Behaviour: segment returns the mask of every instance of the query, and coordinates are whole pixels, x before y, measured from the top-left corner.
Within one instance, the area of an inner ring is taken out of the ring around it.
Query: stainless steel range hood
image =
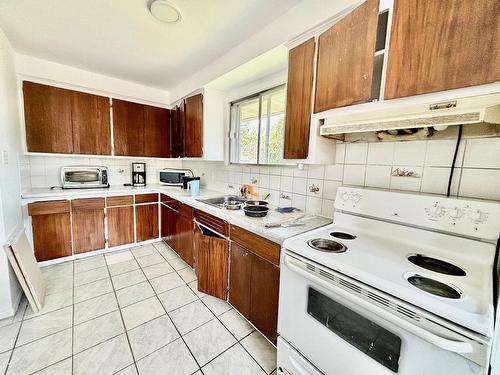
[[[320,129],[320,135],[327,137],[340,134],[364,132],[375,132],[401,129],[432,128],[440,130],[452,125],[489,123],[494,124],[500,124],[500,93],[468,97],[452,100],[405,105],[388,109],[377,109],[377,103],[373,103],[373,109],[362,112],[335,116],[333,112],[324,118],[324,123]]]

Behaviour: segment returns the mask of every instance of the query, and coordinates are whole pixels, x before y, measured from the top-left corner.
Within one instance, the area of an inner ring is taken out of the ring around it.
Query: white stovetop
[[[284,248],[403,300],[482,334],[491,336],[493,328],[493,311],[492,280],[495,251],[494,244],[418,229],[336,212],[333,224],[323,227],[287,240],[283,244]],[[463,293],[461,299],[449,299],[429,294],[409,284],[406,279],[411,274],[417,274],[437,280],[456,287]],[[426,270],[408,261],[406,257],[417,253],[441,259],[463,268],[466,272],[466,276],[449,276]],[[307,241],[316,238],[327,238],[343,244],[349,249],[345,252],[336,254],[317,251],[307,246]],[[341,231],[356,235],[354,240],[343,240],[330,236],[331,231]]]
[[[151,184],[143,188],[137,188],[120,185],[111,187],[106,189],[63,189],[51,190],[48,188],[34,188],[22,193],[23,205],[34,201],[47,200],[70,199],[85,197],[101,197],[117,195],[155,193],[164,193],[177,200],[194,208],[197,208],[229,222],[230,223],[241,227],[277,243],[282,244],[285,239],[331,223],[332,219],[316,215],[307,214],[300,220],[303,225],[285,228],[280,227],[276,228],[265,228],[264,223],[291,218],[298,215],[297,213],[287,214],[282,214],[275,211],[272,206],[267,216],[263,218],[252,218],[244,215],[242,210],[234,211],[218,208],[199,201],[197,200],[227,195],[223,192],[205,189],[200,189],[200,195],[196,197],[192,197],[189,192],[178,187],[174,187],[155,184]]]

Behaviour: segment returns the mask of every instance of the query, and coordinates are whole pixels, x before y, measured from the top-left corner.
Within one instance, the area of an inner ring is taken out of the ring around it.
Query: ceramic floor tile
[[[106,262],[103,256],[99,254],[99,256],[90,257],[75,261],[74,264],[74,274],[78,273],[106,266]]]
[[[144,273],[148,279],[152,279],[175,271],[173,269],[167,262],[163,260],[162,262],[157,264],[146,267],[142,269]]]
[[[132,271],[140,268],[138,263],[137,263],[135,259],[131,259],[133,260],[129,260],[122,262],[114,264],[108,266],[110,274],[113,276]]]
[[[121,308],[146,299],[151,297],[155,295],[155,293],[148,281],[146,281],[117,291],[116,294],[118,302]]]
[[[150,354],[178,338],[179,334],[167,314],[143,324],[129,331],[128,330],[128,335],[134,356],[136,361]]]
[[[193,281],[194,282],[190,282],[188,285],[193,292],[200,298],[207,296],[208,295],[202,292],[198,291],[198,283],[197,281]]]
[[[73,307],[71,306],[58,310],[27,320],[23,321],[16,344],[16,346],[20,346],[41,338],[55,333],[71,327],[73,323]]]
[[[234,309],[232,309],[219,316],[219,319],[222,323],[239,341],[249,334],[254,331],[254,329],[251,324]]]
[[[180,258],[179,257],[172,259],[168,260],[168,261],[173,268],[177,271],[183,269],[187,267],[189,267],[189,265]]]
[[[8,351],[0,354],[0,374],[4,374],[6,369],[11,355],[11,351]]]
[[[214,315],[210,311],[202,302],[198,300],[171,312],[169,314],[173,322],[181,334],[183,335],[190,331],[211,320],[214,319]]]
[[[75,303],[81,302],[98,296],[112,292],[113,290],[110,278],[103,278],[105,279],[98,280],[90,283],[75,287],[74,290],[74,299]]]
[[[178,339],[161,349],[138,361],[137,365],[140,375],[192,375],[198,368],[197,364],[186,346],[181,339]]]
[[[175,251],[168,247],[164,247],[166,248],[159,248],[158,250],[160,254],[164,257],[164,259],[170,262],[172,260],[179,259],[179,257],[177,253],[175,253]]]
[[[124,329],[121,317],[119,311],[115,311],[78,325],[74,326],[73,341],[73,353],[75,354],[107,340],[124,332]]]
[[[208,364],[203,369],[203,373],[206,375],[231,375],[235,374],[242,375],[267,375],[259,366],[256,362],[243,348],[240,344],[237,344],[232,347],[221,355]]]
[[[63,331],[14,349],[7,373],[9,375],[14,375],[29,374],[42,369],[71,356],[72,336],[72,330],[68,329]]]
[[[263,337],[258,331],[254,331],[254,332],[242,340],[241,344],[268,374],[272,372],[276,367],[277,358],[276,357],[276,348]]]
[[[133,260],[135,258],[130,250],[124,250],[122,251],[116,252],[114,253],[106,254],[105,258],[108,266],[116,264],[127,261]]]
[[[41,311],[35,314],[29,305],[25,314],[24,319],[29,319],[33,317],[40,316],[53,311],[69,306],[73,305],[73,289],[67,289],[60,292],[52,294],[46,295],[45,298],[43,307]]]
[[[152,286],[157,294],[158,294],[185,284],[181,277],[177,273],[173,272],[166,275],[161,276],[157,278],[150,280]]]
[[[125,368],[133,363],[133,359],[127,339],[125,334],[116,337],[97,345],[75,355],[73,361],[73,375],[111,375]]]
[[[70,262],[66,262],[48,266],[41,267],[41,271],[44,278],[55,278],[66,277],[70,276],[73,277],[73,272],[74,268],[73,261],[68,261]]]
[[[142,268],[156,264],[163,262],[164,262],[164,258],[157,252],[153,253],[153,254],[140,257],[136,259],[139,264]]]
[[[72,289],[74,281],[73,280],[73,275],[69,275],[71,276],[65,276],[54,278],[48,278],[44,277],[44,280],[46,288],[46,295],[57,293],[68,289]]]
[[[79,324],[116,310],[118,310],[118,305],[114,293],[109,293],[104,295],[90,299],[80,303],[74,304],[74,324]]]
[[[166,313],[162,306],[157,297],[153,297],[143,301],[130,305],[122,309],[122,313],[124,322],[127,330],[130,330],[142,324],[158,317]]]
[[[35,373],[34,375],[72,375],[72,358],[68,358],[64,360],[54,364],[42,370]]]
[[[12,322],[19,322],[23,320],[25,315],[26,309],[27,311],[28,304],[27,300],[24,295],[22,296],[17,309],[16,308],[16,313],[13,318]]]
[[[16,322],[4,327],[0,328],[0,353],[13,349],[16,340],[21,324],[20,322]]]
[[[149,245],[145,245],[132,248],[131,251],[133,254],[135,258],[143,257],[146,256],[157,253],[157,252],[156,248],[151,244],[147,244]]]
[[[6,318],[0,320],[0,328],[4,327],[5,326],[9,325],[13,323],[13,316]]]
[[[231,306],[225,301],[221,299],[211,296],[208,295],[202,298],[202,302],[217,316],[218,316],[227,311],[231,309]]]
[[[99,280],[104,279],[109,277],[107,266],[98,268],[79,273],[74,275],[74,283],[75,287],[93,282]]]
[[[141,269],[137,269],[132,271],[120,274],[116,276],[112,276],[112,282],[115,290],[117,290],[146,281],[144,274]]]
[[[114,374],[117,375],[136,375],[138,374],[136,368],[135,364],[133,364],[120,371]]]
[[[175,288],[163,293],[159,294],[158,297],[162,303],[167,312],[174,310],[198,299],[198,298],[195,294],[187,285],[185,285]]]
[[[235,338],[230,333],[217,319],[211,321],[190,332],[183,337],[186,343],[196,359],[200,366],[203,366],[237,342]]]
[[[185,282],[188,283],[197,280],[197,277],[194,270],[190,267],[188,267],[178,271],[178,273]]]

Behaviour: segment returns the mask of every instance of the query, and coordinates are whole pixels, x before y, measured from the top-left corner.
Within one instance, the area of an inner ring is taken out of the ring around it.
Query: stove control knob
[[[442,217],[445,211],[444,207],[441,206],[437,203],[436,203],[430,207],[426,208],[425,209],[426,212],[428,216],[429,216],[432,218],[438,218]]]
[[[340,196],[341,200],[345,202],[349,199],[350,194],[347,192],[343,192]]]
[[[472,210],[470,214],[470,219],[475,223],[480,223],[485,222],[488,218],[488,214],[485,212],[479,209],[475,209],[477,210]]]
[[[358,203],[361,199],[361,195],[356,193],[357,194],[353,194],[351,198],[351,199],[354,203]]]
[[[456,220],[460,219],[464,214],[464,210],[458,207],[453,207],[448,212],[451,219]]]

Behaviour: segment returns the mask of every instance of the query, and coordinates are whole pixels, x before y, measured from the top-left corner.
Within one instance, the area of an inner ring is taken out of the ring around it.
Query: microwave
[[[109,188],[108,173],[108,168],[103,166],[67,166],[61,168],[61,184],[63,189],[86,188]]]
[[[159,181],[161,185],[174,186],[183,186],[183,176],[191,176],[193,175],[192,171],[188,170],[176,169],[167,169],[160,170],[159,175]]]

